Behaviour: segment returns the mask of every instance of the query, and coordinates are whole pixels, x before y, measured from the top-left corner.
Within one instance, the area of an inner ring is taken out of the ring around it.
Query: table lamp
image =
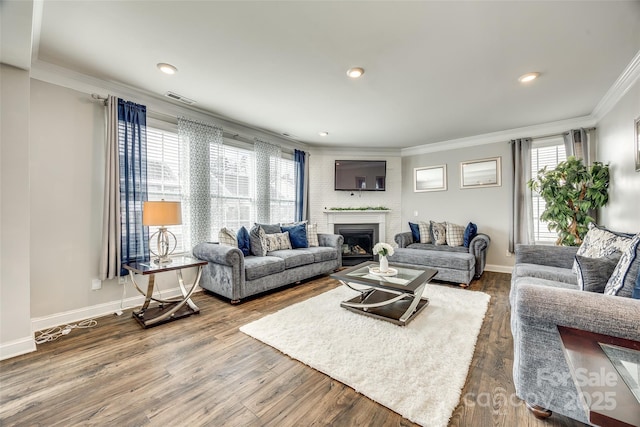
[[[143,204],[143,226],[160,226],[159,230],[154,233],[150,236],[150,252],[157,257],[154,261],[158,264],[166,264],[172,262],[169,256],[175,249],[177,245],[177,240],[174,234],[167,230],[166,226],[173,225],[178,225],[182,223],[181,212],[181,202],[160,201],[145,201]],[[157,252],[152,249],[154,242]]]

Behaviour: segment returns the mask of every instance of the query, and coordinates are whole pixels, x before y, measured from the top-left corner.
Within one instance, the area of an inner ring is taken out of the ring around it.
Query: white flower
[[[381,256],[390,256],[394,254],[394,250],[392,246],[390,244],[382,242],[378,242],[373,248],[373,252]]]

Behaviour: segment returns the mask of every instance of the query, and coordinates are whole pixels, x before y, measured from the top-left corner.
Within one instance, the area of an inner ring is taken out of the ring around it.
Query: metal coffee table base
[[[397,325],[404,326],[416,317],[422,310],[428,306],[429,300],[421,296],[424,289],[424,285],[417,289],[414,295],[404,293],[400,294],[378,289],[371,288],[364,290],[355,288],[344,282],[342,282],[352,289],[359,291],[361,295],[341,303],[341,307],[357,313],[393,323]]]

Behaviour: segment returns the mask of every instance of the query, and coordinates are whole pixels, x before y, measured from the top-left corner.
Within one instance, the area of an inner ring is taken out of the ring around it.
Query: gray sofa
[[[227,246],[211,243],[202,243],[193,248],[193,253],[195,257],[209,262],[203,270],[200,282],[201,287],[229,299],[233,303],[237,303],[244,298],[313,277],[331,272],[341,267],[342,263],[341,247],[344,238],[340,235],[318,233],[319,246],[315,247],[281,250],[270,252],[265,256],[244,256],[241,250],[231,246]]]
[[[486,254],[491,240],[488,235],[481,233],[477,234],[471,241],[468,248],[463,246],[455,246],[415,243],[411,232],[405,232],[395,235],[395,241],[398,245],[389,261],[400,265],[435,268],[438,272],[434,279],[457,283],[465,286],[469,285],[473,278],[478,278],[483,274],[486,262]]]
[[[513,377],[517,396],[526,401],[527,406],[536,416],[543,418],[555,412],[588,424],[587,417],[566,361],[557,327],[560,325],[606,335],[640,341],[640,300],[622,296],[615,296],[579,290],[577,275],[571,270],[578,247],[518,245],[516,249],[516,262],[512,276],[510,296],[511,312],[511,326],[514,342],[514,354]],[[635,260],[625,279],[625,296],[629,295],[629,288],[635,282],[640,264],[640,255],[637,248]]]

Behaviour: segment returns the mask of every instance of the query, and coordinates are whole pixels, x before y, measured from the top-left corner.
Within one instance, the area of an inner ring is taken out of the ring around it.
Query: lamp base
[[[172,259],[171,258],[167,256],[168,257],[160,258],[161,257],[153,259],[153,261],[155,264],[162,265],[166,265],[172,263]]]
[[[174,234],[169,231],[166,227],[160,227],[159,230],[152,234],[150,238],[150,253],[158,258],[152,259],[155,264],[163,265],[171,263],[172,261],[169,255],[171,255],[175,249],[177,244],[177,240]],[[154,240],[156,243],[157,252],[152,249]],[[173,240],[173,245],[171,241],[171,240]]]

